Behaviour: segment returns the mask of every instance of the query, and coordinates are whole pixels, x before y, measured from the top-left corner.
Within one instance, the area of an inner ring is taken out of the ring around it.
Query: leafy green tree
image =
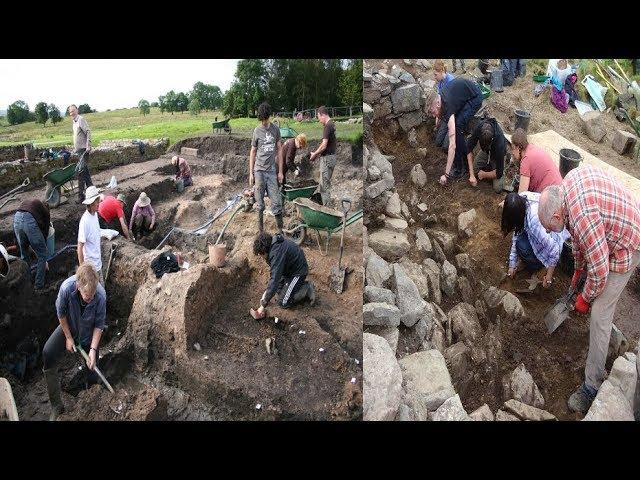
[[[223,96],[219,87],[214,85],[208,85],[201,82],[196,82],[194,85],[192,90],[189,95],[190,99],[197,98],[203,110],[215,110],[220,108],[223,103]]]
[[[176,104],[177,110],[183,113],[188,110],[189,106],[189,99],[185,93],[181,92],[177,94],[176,100]]]
[[[196,98],[192,98],[189,103],[189,112],[193,115],[197,115],[201,112],[201,108],[199,100]]]
[[[159,96],[158,99],[158,106],[160,110],[161,113],[163,114],[167,109],[166,99],[165,96]]]
[[[48,107],[48,115],[54,125],[62,121],[62,118],[61,113],[57,106],[53,104],[49,104]]]
[[[361,105],[363,96],[362,77],[362,69],[363,65],[361,59],[356,59],[351,61],[349,66],[341,75],[339,82],[339,96],[342,104],[346,106]]]
[[[177,94],[172,90],[166,94],[165,97],[165,102],[166,108],[165,106],[166,111],[168,111],[173,115],[174,112],[178,110],[177,99]]]
[[[151,102],[150,107],[154,108],[158,108],[159,106],[159,102]]]
[[[83,114],[92,113],[96,111],[94,110],[92,110],[90,106],[87,104],[80,104],[82,105],[78,106],[78,112],[79,114]]]
[[[10,105],[7,109],[7,114],[6,118],[9,125],[15,125],[27,122],[31,117],[28,104],[22,100],[18,100]]]
[[[44,102],[40,102],[36,104],[34,111],[36,119],[36,123],[41,123],[44,127],[48,119],[48,105]]]
[[[138,107],[142,115],[145,116],[150,113],[150,105],[148,101],[143,99],[139,101]]]

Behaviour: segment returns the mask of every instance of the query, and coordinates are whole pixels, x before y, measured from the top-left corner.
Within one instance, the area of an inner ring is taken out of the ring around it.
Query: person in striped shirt
[[[565,228],[561,233],[552,232],[548,233],[538,219],[539,193],[529,192],[523,192],[519,194],[514,192],[507,195],[502,215],[501,227],[504,235],[514,232],[509,258],[509,268],[508,273],[513,279],[517,272],[523,269],[533,272],[546,268],[546,274],[543,278],[543,287],[547,288],[551,283],[554,270],[560,258],[564,241],[571,236]]]
[[[583,291],[576,297],[575,310],[586,315],[591,309],[589,347],[585,370],[585,381],[569,399],[568,406],[573,411],[586,413],[606,375],[605,365],[615,309],[619,297],[640,261],[640,207],[638,199],[618,181],[600,169],[589,165],[585,165],[568,172],[561,185],[548,186],[542,193],[538,210],[540,222],[548,230],[559,232],[566,225],[572,237],[575,271],[572,281],[572,287],[576,285],[581,274],[586,268],[587,276]]]

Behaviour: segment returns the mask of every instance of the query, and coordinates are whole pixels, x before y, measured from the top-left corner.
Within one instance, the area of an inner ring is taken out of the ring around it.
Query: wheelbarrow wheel
[[[307,232],[306,227],[297,228],[300,226],[301,222],[295,220],[288,225],[287,230],[291,231],[297,229],[292,233],[286,236],[299,246],[303,244],[306,238]]]
[[[45,199],[48,204],[50,208],[55,208],[60,205],[61,195],[60,188],[52,186],[53,185],[48,185],[45,194]]]

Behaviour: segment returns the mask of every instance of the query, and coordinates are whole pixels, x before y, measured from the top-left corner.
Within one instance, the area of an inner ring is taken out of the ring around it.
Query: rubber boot
[[[64,412],[64,406],[61,397],[61,391],[60,382],[57,370],[58,369],[53,368],[43,371],[46,383],[49,399],[51,406],[51,413],[49,419],[51,421],[57,420],[58,416]]]
[[[258,228],[260,233],[262,233],[264,230],[264,212],[263,210],[259,210],[258,213]]]
[[[300,303],[306,299],[310,299],[310,305],[314,306],[316,298],[315,289],[314,285],[310,282],[306,282],[298,291],[294,296],[294,303]]]
[[[278,233],[281,234],[283,234],[283,218],[282,214],[278,214],[280,215],[275,215],[276,223],[278,229]]]

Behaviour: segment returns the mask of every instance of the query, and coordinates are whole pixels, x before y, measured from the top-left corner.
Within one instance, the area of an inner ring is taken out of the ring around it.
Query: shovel
[[[556,301],[554,305],[547,313],[544,318],[549,334],[553,333],[565,320],[572,309],[576,296],[582,289],[586,280],[586,272],[583,272],[578,281],[576,288],[570,287],[568,293]]]
[[[342,267],[341,263],[344,245],[344,235],[346,224],[346,218],[351,206],[351,199],[342,199],[343,216],[341,237],[340,248],[339,261],[338,265],[333,267],[330,276],[330,289],[340,295],[344,289],[344,284],[346,272],[346,267]]]
[[[102,373],[97,366],[94,366],[94,370],[99,377],[107,388],[111,393],[115,393],[113,389]],[[78,345],[77,343],[76,348],[82,356],[86,362],[90,359],[86,353],[79,344]]]

